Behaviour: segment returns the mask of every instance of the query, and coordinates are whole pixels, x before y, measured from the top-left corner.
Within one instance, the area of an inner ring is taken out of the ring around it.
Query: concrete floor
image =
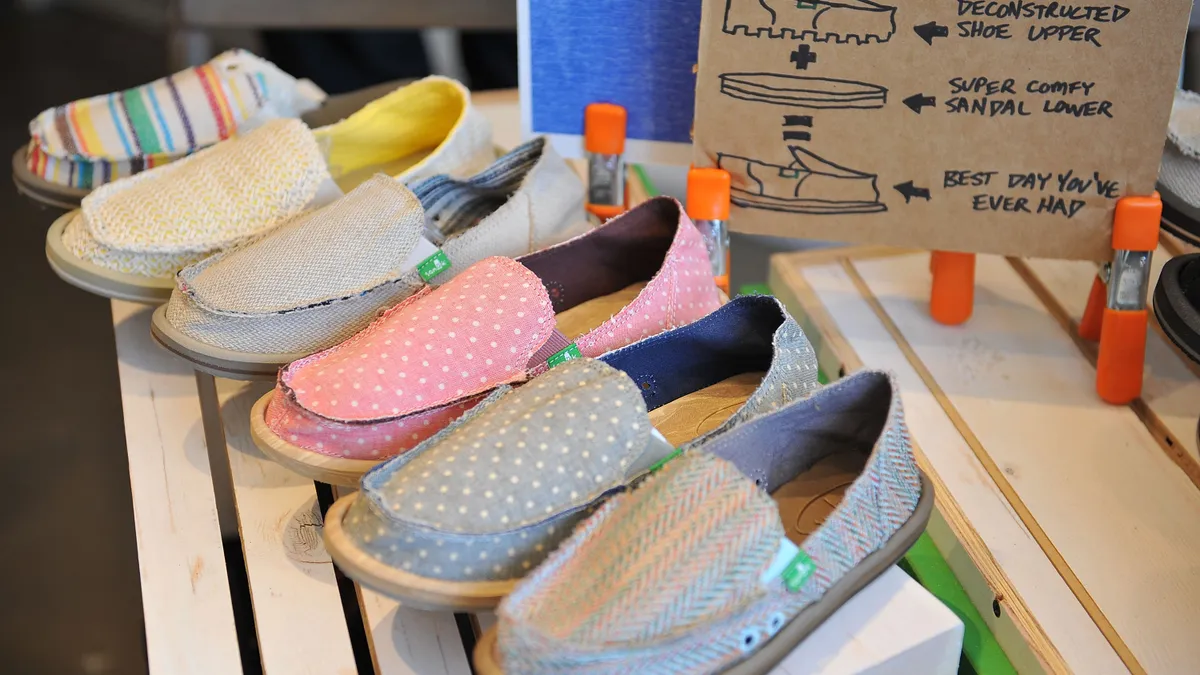
[[[0,301],[4,310],[0,337],[0,365],[5,391],[0,400],[0,427],[6,431],[0,446],[0,489],[9,507],[0,527],[0,670],[6,673],[141,673],[147,670],[136,547],[109,302],[62,283],[50,270],[44,259],[45,231],[57,214],[18,195],[6,176],[0,187],[0,217],[5,238],[0,246]],[[167,51],[164,39],[95,17],[58,13],[26,16],[0,5],[0,90],[7,92],[0,110],[0,148],[7,168],[11,152],[28,140],[28,121],[44,108],[79,97],[121,89],[153,79],[164,72]]]

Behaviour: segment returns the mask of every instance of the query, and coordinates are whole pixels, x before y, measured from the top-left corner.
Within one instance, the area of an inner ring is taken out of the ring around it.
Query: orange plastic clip
[[[974,285],[976,255],[972,253],[963,253],[943,251],[935,251],[931,253],[930,269],[932,276],[932,284],[930,300],[930,314],[935,321],[947,325],[959,325],[967,321],[973,312]]]
[[[1105,402],[1126,405],[1141,395],[1143,377],[1146,339],[1149,317],[1146,301],[1149,283],[1150,257],[1157,247],[1162,209],[1162,201],[1156,193],[1149,197],[1124,197],[1118,201],[1114,217],[1112,238],[1114,254],[1105,309],[1103,315],[1097,364],[1097,393]]]
[[[725,222],[729,218],[731,187],[731,178],[729,172],[716,168],[689,168],[687,179],[687,213],[705,237],[713,263],[715,284],[729,295],[730,252],[727,245],[728,232]]]
[[[585,208],[603,221],[621,214],[625,209],[627,199],[624,180],[624,163],[619,159],[625,150],[627,115],[625,108],[619,105],[608,103],[592,103],[585,107],[584,134],[585,149],[591,156],[589,163],[589,198]]]
[[[1101,336],[1101,329],[1105,308],[1107,289],[1104,279],[1098,274],[1095,278],[1088,297],[1086,306],[1078,327],[1078,333],[1081,338],[1090,341],[1098,341]]]

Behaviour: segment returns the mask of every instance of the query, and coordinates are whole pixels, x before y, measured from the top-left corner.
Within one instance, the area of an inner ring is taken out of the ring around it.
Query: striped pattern
[[[163,164],[234,135],[248,123],[263,116],[294,116],[303,111],[290,109],[292,96],[273,102],[267,95],[269,81],[278,93],[295,88],[296,81],[265,60],[241,50],[231,50],[204,64],[132,89],[71,102],[42,112],[30,124],[31,141],[26,160],[30,172],[52,183],[70,187],[89,189]]]
[[[540,137],[527,142],[504,155],[483,171],[467,179],[456,179],[448,175],[439,175],[420,181],[411,187],[420,201],[438,234],[443,238],[462,232],[472,227],[505,204],[522,185],[543,154],[545,139]]]
[[[506,599],[499,609],[499,649],[506,671],[533,675],[555,672],[669,674],[720,672],[755,651],[877,549],[883,548],[915,511],[922,485],[904,423],[898,390],[888,374],[866,371],[849,377],[805,399],[751,421],[709,443],[687,451],[631,493],[617,497],[577,528],[576,532]],[[779,579],[763,585],[760,579],[775,555],[784,532],[778,511],[768,494],[724,456],[753,455],[756,478],[760,466],[772,487],[830,450],[788,445],[795,433],[763,434],[763,429],[805,429],[820,438],[822,415],[838,414],[832,407],[890,393],[886,422],[862,473],[846,492],[838,508],[800,545],[818,568],[798,593],[789,593]]]

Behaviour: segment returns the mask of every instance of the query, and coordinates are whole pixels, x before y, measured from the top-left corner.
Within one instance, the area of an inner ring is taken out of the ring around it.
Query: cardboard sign
[[[699,0],[608,0],[599,3],[576,0],[518,0],[519,78],[523,137],[546,134],[559,152],[567,157],[583,157],[583,109],[592,102],[618,103],[627,109],[628,122],[625,158],[629,161],[687,165],[691,160],[691,131],[701,7]]]
[[[1123,4],[969,0],[704,0],[696,104],[694,162],[699,166],[719,166],[731,172],[734,189],[730,226],[736,231],[793,237],[1041,257],[1104,259],[1111,257],[1111,223],[1117,197],[1153,193],[1192,0],[1127,1]]]

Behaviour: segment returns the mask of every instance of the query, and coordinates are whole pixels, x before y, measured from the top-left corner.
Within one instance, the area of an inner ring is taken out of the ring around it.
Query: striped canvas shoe
[[[268,61],[241,49],[224,52],[208,62],[132,89],[75,101],[45,110],[30,122],[30,142],[14,156],[14,179],[21,190],[36,198],[70,208],[78,205],[79,199],[96,187],[181,158],[220,141],[248,131],[275,117],[296,117],[321,107],[328,97],[310,81],[295,79]]]
[[[587,230],[581,180],[549,144],[539,137],[519,147],[476,176],[463,180],[440,175],[415,184],[412,190],[380,174],[332,204],[295,219],[255,242],[212,256],[179,272],[170,301],[154,313],[151,330],[160,343],[203,369],[225,377],[274,379],[281,366],[341,342],[367,326],[381,311],[409,297],[427,283],[439,287],[487,256],[515,257],[562,242]],[[436,260],[443,266],[428,270]]]
[[[354,485],[370,467],[408,450],[446,426],[498,386],[521,383],[545,370],[553,358],[594,357],[701,318],[721,305],[702,238],[677,201],[660,196],[568,241],[516,259],[492,256],[470,266],[444,284],[428,286],[388,310],[350,338],[280,369],[275,391],[262,397],[251,412],[251,434],[263,452],[303,475],[329,483]],[[529,203],[518,203],[516,212],[526,214]]]
[[[729,432],[753,417],[808,395],[818,387],[815,355],[801,330],[773,297],[741,297],[696,322],[641,341],[595,360],[578,359],[557,366],[516,389],[502,388],[440,434],[363,476],[361,491],[335,503],[325,518],[326,547],[344,573],[409,605],[456,612],[494,607],[519,579],[544,560],[585,516],[677,452],[674,448]]]
[[[499,623],[477,645],[474,664],[480,673],[667,674],[766,673],[841,605],[903,556],[923,530],[933,507],[933,487],[916,466],[895,383],[886,372],[863,371],[688,449],[631,492],[614,497],[577,527],[574,533],[499,606]]]
[[[299,214],[330,203],[380,172],[406,183],[440,174],[469,175],[495,160],[489,123],[471,106],[467,89],[453,80],[433,76],[395,90],[370,103],[340,122],[313,130],[297,119],[272,119],[249,132],[208,147],[185,158],[97,188],[83,200],[81,209],[67,213],[52,225],[47,235],[47,259],[57,274],[70,283],[100,295],[143,302],[164,302],[173,290],[175,272],[214,253],[254,239]]]

